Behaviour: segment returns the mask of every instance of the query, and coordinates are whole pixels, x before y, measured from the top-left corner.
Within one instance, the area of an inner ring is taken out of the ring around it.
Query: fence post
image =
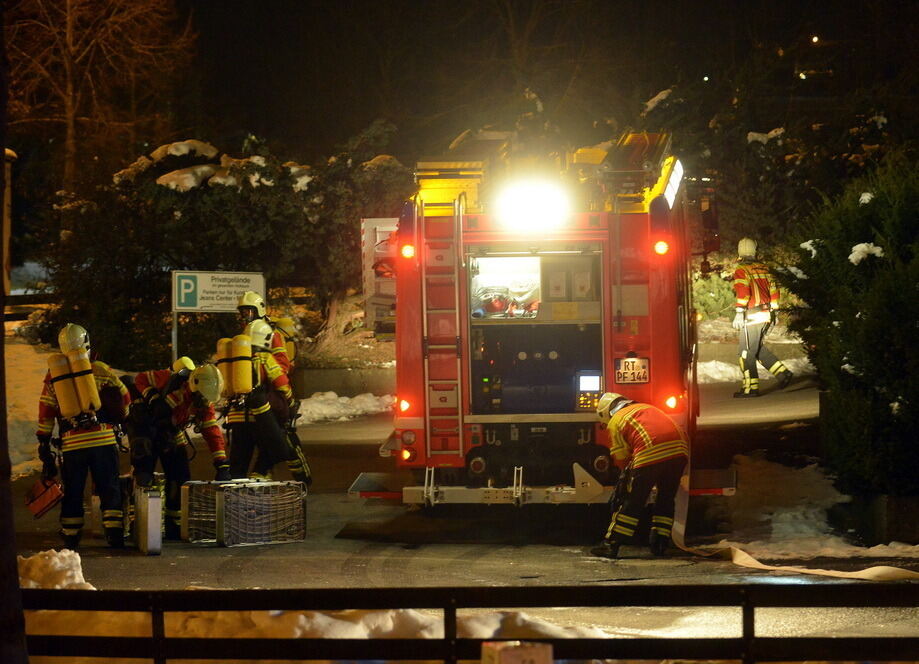
[[[448,605],[444,607],[444,636],[446,648],[446,653],[445,664],[457,664],[457,613],[456,609],[457,601],[455,596],[451,596]]]
[[[167,661],[165,643],[165,627],[164,612],[157,599],[158,595],[154,594],[150,594],[150,607],[152,627],[153,647],[153,658],[154,664],[166,664]]]
[[[755,635],[754,612],[754,607],[750,599],[747,589],[741,588],[741,595],[742,619],[742,654],[743,664],[753,664],[754,661],[752,653],[752,641]]]

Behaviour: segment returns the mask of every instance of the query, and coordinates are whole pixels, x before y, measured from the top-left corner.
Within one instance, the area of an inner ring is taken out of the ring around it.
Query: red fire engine
[[[615,144],[577,150],[558,159],[552,172],[516,167],[500,157],[509,148],[500,135],[472,145],[491,145],[492,159],[457,151],[444,159],[419,161],[416,172],[419,193],[405,210],[390,241],[395,247],[397,400],[394,433],[380,451],[414,474],[415,482],[401,489],[405,503],[588,503],[608,501],[612,482],[607,433],[600,427],[594,408],[601,393],[611,391],[662,407],[693,436],[699,406],[695,372],[695,323],[690,284],[690,255],[680,161],[672,155],[669,134],[628,133]]]

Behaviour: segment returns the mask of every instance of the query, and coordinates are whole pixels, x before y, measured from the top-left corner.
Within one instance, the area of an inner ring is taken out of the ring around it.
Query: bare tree
[[[173,0],[15,0],[7,4],[5,29],[10,61],[10,127],[26,123],[49,123],[63,127],[63,189],[74,190],[81,137],[116,132],[130,140],[145,111],[156,111],[156,81],[160,81],[183,65],[190,56],[195,37],[190,28],[190,22],[179,23]]]

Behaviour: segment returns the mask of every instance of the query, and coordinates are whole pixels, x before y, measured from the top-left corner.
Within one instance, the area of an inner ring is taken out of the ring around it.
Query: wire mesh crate
[[[216,536],[218,544],[225,546],[234,546],[250,544],[268,544],[304,541],[306,532],[306,489],[301,482],[263,482],[241,483],[220,483],[216,496]]]
[[[216,542],[217,504],[216,500],[218,488],[222,483],[201,481],[190,481],[183,484],[181,488],[181,538],[186,541],[193,542]]]

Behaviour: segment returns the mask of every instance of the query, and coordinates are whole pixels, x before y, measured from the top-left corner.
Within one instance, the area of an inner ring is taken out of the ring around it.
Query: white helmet
[[[633,402],[620,394],[607,392],[602,395],[598,401],[596,412],[601,422],[605,424],[608,423],[614,413],[623,407]]]
[[[263,297],[254,291],[245,291],[239,298],[237,308],[241,310],[244,307],[250,307],[255,310],[256,318],[264,318],[266,314],[266,305]]]
[[[209,364],[204,364],[194,369],[191,374],[189,382],[192,393],[199,393],[208,403],[215,403],[219,400],[223,387],[224,380],[222,375],[215,365]]]
[[[71,323],[67,323],[60,331],[58,337],[59,348],[62,353],[66,353],[72,350],[81,349],[88,352],[90,349],[90,345],[88,333],[85,328],[79,325]]]
[[[246,327],[244,333],[249,336],[254,350],[269,350],[271,347],[271,343],[274,333],[271,325],[262,319],[258,318],[249,323]]]
[[[738,257],[743,258],[755,258],[757,251],[757,245],[756,241],[748,237],[743,237],[738,243]]]

